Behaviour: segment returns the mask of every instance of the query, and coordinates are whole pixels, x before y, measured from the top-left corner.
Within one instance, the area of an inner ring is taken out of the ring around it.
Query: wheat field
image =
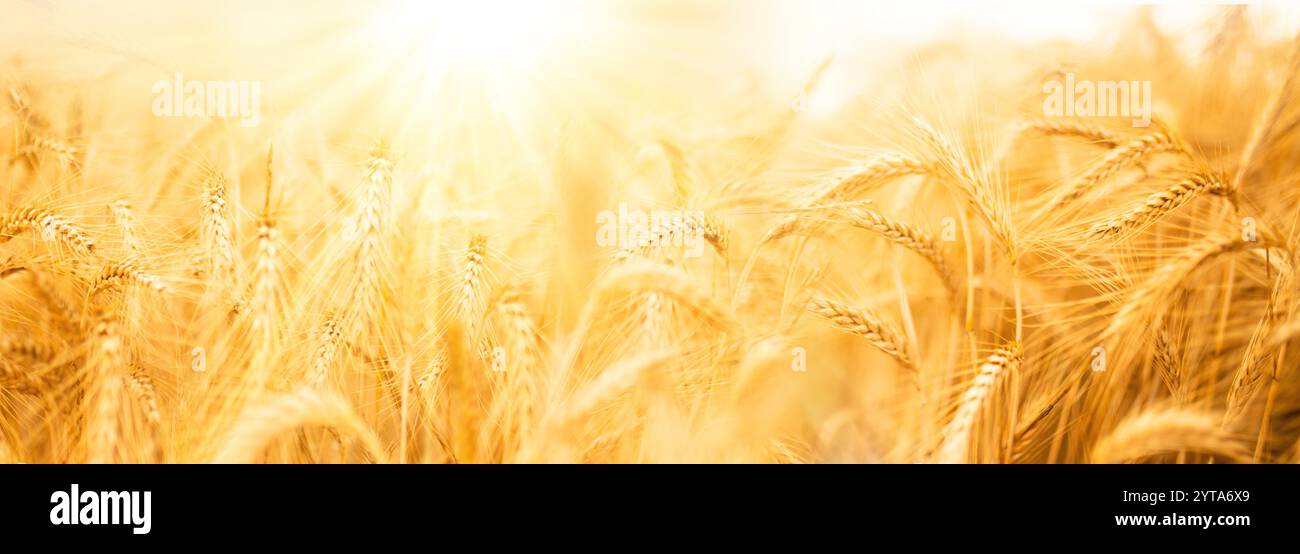
[[[1281,25],[1271,6],[1103,8],[1088,38],[1009,33],[965,24],[931,33],[861,17],[837,17],[834,3],[770,2],[486,2],[489,11],[440,4],[260,6],[252,2],[180,8],[143,0],[88,6],[7,0],[0,119],[0,461],[15,463],[1300,463],[1300,292],[1293,274],[1300,242],[1300,27]],[[1048,114],[1050,84],[1066,80],[1149,82],[1140,123],[1138,97],[1125,113]],[[218,98],[189,95],[188,80],[252,82],[211,113]],[[870,32],[818,42],[824,24],[840,18]]]

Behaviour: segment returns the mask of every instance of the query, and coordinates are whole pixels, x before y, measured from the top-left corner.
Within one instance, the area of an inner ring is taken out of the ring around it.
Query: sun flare
[[[524,0],[482,0],[466,2],[450,0],[396,0],[382,5],[367,30],[390,54],[418,59],[431,70],[481,68],[504,70],[526,70],[539,58],[552,51],[558,40],[573,30],[581,27],[585,2],[574,0],[543,2]]]

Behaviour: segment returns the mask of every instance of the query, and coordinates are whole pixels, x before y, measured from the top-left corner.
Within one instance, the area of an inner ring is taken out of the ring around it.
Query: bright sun
[[[431,69],[453,69],[461,71],[471,68],[486,71],[527,69],[568,32],[575,30],[583,11],[579,1],[487,0],[458,1],[446,0],[395,0],[385,5],[372,24],[371,34],[382,46],[392,49],[400,55],[417,57],[430,65]]]

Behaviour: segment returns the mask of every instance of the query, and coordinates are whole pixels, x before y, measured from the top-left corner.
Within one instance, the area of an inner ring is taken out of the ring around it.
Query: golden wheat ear
[[[371,149],[361,187],[361,198],[353,220],[356,226],[355,246],[351,247],[351,259],[354,270],[352,282],[347,284],[346,312],[340,321],[345,325],[343,331],[351,336],[371,327],[373,323],[383,316],[387,305],[383,298],[392,280],[393,262],[388,238],[392,232],[392,199],[394,187],[395,158],[388,143],[380,139]]]
[[[470,237],[468,246],[465,253],[459,290],[458,301],[459,314],[470,338],[477,337],[479,322],[483,315],[485,308],[485,298],[484,293],[486,286],[485,264],[487,253],[487,235],[476,233]]]
[[[818,188],[822,191],[806,205],[814,205],[848,201],[858,199],[863,194],[893,179],[910,175],[923,175],[935,172],[934,165],[912,156],[894,153],[881,156],[837,170],[823,183]]]
[[[1019,249],[1016,231],[1007,202],[985,168],[966,154],[964,150],[921,118],[914,118],[913,122],[919,130],[927,147],[932,153],[936,170],[975,213],[979,214],[1013,265],[1019,258]]]
[[[1021,130],[1035,132],[1047,136],[1076,138],[1102,147],[1111,148],[1118,146],[1123,139],[1121,135],[1111,130],[1095,125],[1073,121],[1054,119],[1036,119],[1021,124]]]
[[[336,316],[331,315],[325,319],[316,335],[315,349],[311,369],[307,377],[308,385],[314,387],[325,387],[330,381],[330,373],[341,342],[341,324]]]
[[[78,254],[89,254],[94,252],[96,243],[83,228],[64,216],[56,214],[46,209],[34,208],[27,208],[11,212],[0,218],[0,243],[6,242],[24,231],[34,231],[41,240],[52,241]]]
[[[816,232],[826,223],[812,218],[823,210],[843,205],[871,201],[861,199],[862,195],[875,189],[894,179],[911,175],[928,175],[937,171],[934,165],[912,156],[896,153],[890,153],[844,167],[834,171],[826,178],[813,187],[814,192],[799,202],[800,212],[787,216],[769,230],[759,242],[760,246],[799,232]]]
[[[943,429],[941,442],[935,458],[935,462],[944,464],[963,463],[970,461],[972,453],[972,433],[978,416],[992,392],[997,388],[1007,373],[1018,368],[1024,357],[1019,344],[1014,342],[1003,348],[999,348],[980,365],[977,373],[969,388],[964,393],[953,417]]]
[[[918,370],[914,359],[896,326],[888,322],[875,312],[865,308],[853,308],[825,297],[815,296],[808,307],[810,311],[830,321],[835,327],[865,339],[870,344],[896,360],[906,369],[915,376]]]
[[[150,290],[159,294],[167,294],[171,289],[158,277],[139,269],[135,260],[127,260],[121,262],[106,264],[91,284],[89,296],[93,299],[98,295],[107,291],[121,288],[127,285],[136,285]]]
[[[1189,202],[1200,194],[1208,194],[1230,198],[1230,191],[1222,179],[1215,175],[1198,173],[1179,181],[1168,188],[1150,195],[1144,202],[1122,215],[1096,224],[1088,233],[1090,238],[1099,239],[1118,237],[1144,228],[1154,223],[1175,209]]]
[[[1039,216],[1061,209],[1081,198],[1098,187],[1112,176],[1156,154],[1171,152],[1181,153],[1185,151],[1182,142],[1168,133],[1158,131],[1130,141],[1109,151],[1101,161],[1092,167],[1072,185],[1051,201],[1038,212]]]
[[[237,290],[236,281],[237,275],[236,270],[237,258],[234,234],[234,222],[228,196],[229,183],[226,177],[214,169],[208,168],[203,171],[203,188],[201,216],[201,244],[203,251],[203,261],[205,274],[210,278],[216,280],[216,286],[223,288],[233,287]]]
[[[914,252],[929,262],[939,276],[943,285],[950,295],[955,295],[960,286],[938,244],[924,231],[908,224],[890,219],[875,211],[863,208],[847,208],[842,211],[850,223],[860,228],[874,232],[889,240]]]

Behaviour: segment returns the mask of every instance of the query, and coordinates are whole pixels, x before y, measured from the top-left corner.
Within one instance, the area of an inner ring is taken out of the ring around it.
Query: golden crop
[[[1300,45],[1295,28],[1270,29],[1269,6],[1212,8],[1192,23],[1162,24],[1153,9],[1107,8],[1094,39],[1020,38],[969,28],[908,40],[855,35],[821,51],[782,33],[784,15],[761,19],[769,4],[648,1],[502,3],[489,10],[421,3],[385,8],[336,4],[258,12],[252,2],[176,15],[150,2],[141,23],[56,3],[6,6],[17,31],[4,40],[0,233],[0,462],[840,462],[937,463],[1300,462],[1300,327],[1300,291],[1293,273],[1300,244]]]

